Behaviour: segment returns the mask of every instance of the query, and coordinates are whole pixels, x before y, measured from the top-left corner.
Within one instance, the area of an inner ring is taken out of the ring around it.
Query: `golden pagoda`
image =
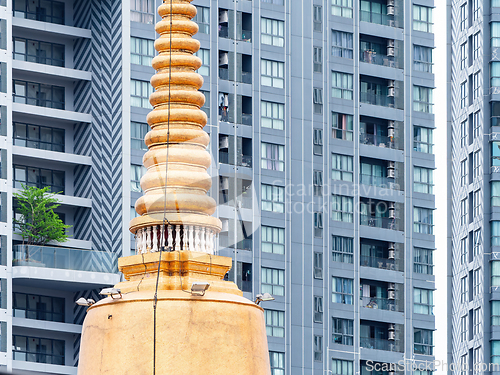
[[[151,63],[157,72],[150,81],[155,90],[150,99],[153,109],[147,117],[151,130],[144,139],[149,149],[142,161],[147,171],[140,181],[144,194],[136,203],[135,208],[140,216],[131,220],[130,229],[136,237],[137,255],[120,258],[118,265],[126,280],[108,291],[109,296],[89,306],[83,326],[78,371],[79,375],[169,374],[186,375],[228,374],[253,375],[270,374],[269,358],[263,309],[255,303],[244,298],[242,293],[233,282],[222,280],[231,267],[231,258],[215,255],[215,237],[221,230],[221,221],[211,216],[215,211],[216,202],[206,194],[212,184],[207,171],[211,157],[206,150],[210,138],[203,129],[208,119],[201,109],[205,99],[199,91],[204,81],[196,71],[201,65],[201,60],[192,54],[198,51],[200,43],[192,37],[199,29],[192,19],[197,12],[190,0],[166,0],[157,10],[162,18],[155,28],[160,37],[154,42],[158,54]]]

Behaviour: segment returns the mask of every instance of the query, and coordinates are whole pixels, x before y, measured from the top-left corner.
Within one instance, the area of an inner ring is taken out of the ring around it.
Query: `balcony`
[[[360,337],[360,346],[363,348],[380,350],[396,352],[396,345],[394,341],[395,340],[391,340],[376,338]]]
[[[242,113],[241,118],[241,123],[244,125],[252,126],[252,114]]]
[[[395,264],[395,260],[393,259],[382,258],[376,257],[360,255],[360,266],[390,270],[394,270],[396,269]]]
[[[228,26],[219,25],[219,37],[225,38],[229,38],[229,30]]]
[[[239,74],[238,81],[239,82],[248,84],[252,84],[252,72],[243,71]]]
[[[384,147],[388,148],[393,149],[395,148],[394,140],[393,137],[384,136],[372,134],[360,134],[360,142],[361,144],[378,146],[379,147]]]
[[[223,80],[229,80],[229,72],[228,68],[223,68],[219,67],[219,78]]]
[[[250,155],[241,155],[241,160],[238,164],[238,165],[243,167],[252,168],[252,156]]]
[[[394,57],[385,55],[383,54],[377,54],[376,51],[370,50],[361,50],[360,53],[360,61],[365,63],[378,65],[390,67],[395,67],[395,64]]]
[[[372,186],[373,186],[390,189],[394,189],[395,185],[394,178],[390,178],[386,177],[363,174],[360,174],[360,183],[365,185]]]
[[[362,307],[370,308],[375,309],[380,309],[390,311],[394,311],[403,312],[397,305],[395,300],[393,299],[373,297],[361,297],[361,303]]]
[[[246,30],[242,29],[240,34],[239,30],[238,33],[238,39],[239,41],[250,42],[252,41],[252,31],[250,30]]]
[[[394,218],[382,217],[378,217],[367,215],[360,214],[360,225],[362,225],[379,228],[395,230],[397,229],[397,220]]]
[[[360,92],[360,101],[363,103],[380,106],[389,107],[394,107],[394,97],[390,97],[385,94],[377,94],[373,92],[362,92],[364,91]],[[384,91],[388,91],[386,90],[381,90]]]
[[[21,266],[71,270],[93,272],[114,273],[116,271],[112,254],[106,252],[58,247],[27,245],[13,245],[13,266]]]
[[[395,23],[394,16],[376,12],[363,10],[360,10],[360,21],[361,21],[383,25],[388,26],[395,27]]]
[[[241,250],[245,250],[252,251],[252,242],[253,244],[252,238],[247,238],[240,241],[236,244],[236,248]]]
[[[226,151],[219,151],[219,163],[228,164],[229,164],[229,153]]]

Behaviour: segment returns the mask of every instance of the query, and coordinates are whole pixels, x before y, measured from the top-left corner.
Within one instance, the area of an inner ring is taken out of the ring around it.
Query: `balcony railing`
[[[117,272],[114,266],[115,262],[111,253],[100,251],[45,246],[27,245],[13,245],[13,266],[23,266],[84,271],[112,273]]]
[[[399,190],[399,188],[395,183],[394,179],[386,177],[377,176],[362,174],[360,176],[360,183],[365,185],[378,187],[390,189],[395,189]]]
[[[400,310],[396,304],[396,302],[394,299],[371,297],[362,297],[361,299],[361,303],[363,307],[375,309],[379,309],[391,311],[400,311]]]
[[[360,258],[360,266],[383,269],[391,270],[395,270],[395,263],[394,259],[378,258],[379,257],[365,256],[361,255]]]
[[[219,67],[219,78],[223,80],[229,80],[229,70],[227,68],[223,68]]]
[[[363,104],[364,103],[381,106],[390,107],[394,107],[394,99],[395,98],[384,95],[375,94],[371,92],[361,92],[360,95],[360,100]]]
[[[386,14],[378,13],[367,11],[360,10],[360,21],[368,22],[383,25],[395,27],[394,19],[394,16],[390,16]]]
[[[238,33],[238,40],[246,42],[251,42],[252,40],[252,31],[250,30],[243,30],[242,28],[241,32],[241,36],[239,32]]]
[[[369,145],[374,145],[380,147],[384,147],[393,149],[395,147],[393,138],[390,137],[371,134],[365,134],[360,134],[360,141],[362,144]]]
[[[219,163],[228,164],[229,164],[229,153],[225,151],[219,151]]]
[[[219,25],[219,37],[226,38],[230,37],[229,36],[229,28],[226,26]]]
[[[253,73],[249,72],[242,71],[238,81],[242,83],[251,84],[252,84],[252,74]]]
[[[252,156],[244,155],[241,156],[241,161],[240,166],[251,168],[252,166]]]
[[[252,114],[250,114],[242,113],[241,118],[241,122],[243,125],[247,125],[252,126]]]
[[[377,53],[375,51],[367,50],[364,51],[360,51],[360,61],[365,63],[378,65],[390,67],[395,67],[394,57],[381,54],[375,54]]]
[[[361,214],[360,217],[360,225],[365,225],[367,226],[380,228],[396,230],[397,229],[396,222],[397,224],[396,219],[392,218],[382,217],[375,217]]]
[[[360,337],[360,346],[364,348],[388,351],[397,351],[395,342],[391,340],[384,339],[372,338]]]
[[[251,251],[252,249],[252,238],[248,238],[240,241],[236,244],[236,248],[239,249],[243,250],[247,250]]]

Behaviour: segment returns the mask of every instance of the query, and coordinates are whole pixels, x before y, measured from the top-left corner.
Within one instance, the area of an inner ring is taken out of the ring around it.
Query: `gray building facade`
[[[262,292],[270,292],[276,299],[264,304],[272,374],[368,374],[375,364],[383,375],[405,372],[400,368],[382,369],[383,364],[433,361],[433,208],[433,105],[432,100],[433,0],[283,0],[263,1],[195,0],[201,48],[203,87],[213,161],[209,171],[213,177],[211,194],[218,202],[217,214],[224,226],[219,238],[219,254],[232,257],[234,267],[226,278],[235,281],[249,299]],[[85,310],[73,303],[79,297],[99,299],[99,288],[117,283],[116,258],[134,253],[134,240],[128,231],[128,221],[136,214],[132,206],[141,194],[140,182],[151,87],[154,29],[159,1],[75,0],[9,0],[0,6],[1,202],[2,265],[0,271],[2,296],[0,312],[1,342],[0,365],[12,369],[54,374],[76,374],[80,332]],[[62,191],[60,213],[70,228],[71,240],[61,246],[23,247],[11,224],[15,210],[12,194],[24,183]]]

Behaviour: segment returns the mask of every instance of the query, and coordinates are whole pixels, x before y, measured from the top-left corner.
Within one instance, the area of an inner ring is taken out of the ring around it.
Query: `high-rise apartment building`
[[[448,222],[448,266],[449,294],[448,307],[451,313],[448,324],[449,334],[448,361],[468,367],[470,373],[492,373],[500,371],[500,199],[500,80],[500,1],[494,0],[489,1],[469,0],[453,1],[447,0],[450,33],[448,37],[448,93],[451,101],[448,110],[448,143],[450,159],[450,172],[448,176],[448,190],[451,195],[448,210],[450,214]]]
[[[272,371],[276,375],[299,373],[368,374],[372,366],[408,360],[419,362],[433,360],[433,208],[433,103],[432,98],[433,0],[283,0],[263,1],[195,0],[201,47],[203,86],[213,162],[208,173],[214,176],[211,193],[218,203],[217,215],[224,225],[218,240],[220,254],[234,258],[234,269],[227,275],[251,298],[261,292],[269,292],[277,299],[264,304]],[[9,0],[0,5],[0,138],[1,158],[2,246],[0,326],[1,330],[0,365],[34,372],[75,374],[84,309],[73,304],[80,296],[97,299],[99,288],[117,283],[116,258],[134,252],[134,240],[127,230],[140,187],[151,86],[155,10],[162,1],[74,0]],[[23,247],[11,224],[15,209],[12,194],[24,183],[64,191],[58,211],[70,228],[71,240],[61,246]]]

